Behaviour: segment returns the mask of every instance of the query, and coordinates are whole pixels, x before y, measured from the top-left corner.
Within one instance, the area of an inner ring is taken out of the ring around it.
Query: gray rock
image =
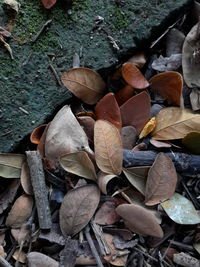
[[[12,34],[13,38],[8,41],[13,51],[14,60],[11,60],[8,53],[2,45],[0,49],[0,91],[1,95],[0,104],[0,124],[1,128],[0,135],[0,152],[7,152],[16,150],[21,140],[26,136],[37,126],[49,120],[53,116],[60,106],[70,100],[71,94],[63,87],[59,86],[52,72],[49,68],[49,62],[54,66],[59,75],[72,66],[72,60],[75,53],[81,54],[81,65],[99,70],[105,74],[108,68],[119,63],[122,56],[126,59],[135,49],[143,44],[147,45],[147,40],[155,38],[169,25],[176,20],[176,14],[180,15],[192,1],[186,0],[171,0],[167,1],[145,0],[130,0],[124,1],[116,0],[73,0],[71,6],[66,7],[66,1],[58,0],[57,4],[50,10],[45,10],[39,0],[30,1],[20,0],[21,6]],[[47,30],[43,32],[36,42],[32,43],[32,39],[39,31],[44,23],[51,18],[52,22]],[[0,27],[8,24],[9,14],[0,7]],[[104,18],[97,21],[97,17]]]

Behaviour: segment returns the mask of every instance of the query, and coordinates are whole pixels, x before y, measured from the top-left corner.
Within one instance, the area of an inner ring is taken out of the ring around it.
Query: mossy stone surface
[[[187,0],[125,0],[75,0],[71,2],[58,0],[57,4],[49,10],[45,9],[39,0],[18,0],[21,5],[19,13],[16,19],[16,23],[12,31],[12,38],[8,41],[13,51],[14,61],[10,58],[8,53],[1,44],[0,49],[0,91],[1,95],[0,102],[0,124],[1,128],[0,135],[0,152],[7,152],[14,151],[18,146],[21,140],[26,136],[37,126],[47,121],[61,105],[70,100],[71,96],[67,89],[58,85],[54,76],[48,65],[53,65],[59,75],[72,66],[72,58],[75,53],[81,54],[81,65],[97,70],[105,70],[111,66],[119,63],[122,56],[129,54],[141,45],[145,44],[147,40],[152,39],[165,29],[188,7],[191,1]],[[51,18],[52,24],[41,35],[36,42],[32,43],[32,39],[38,32],[44,23]],[[9,22],[9,15],[2,7],[0,2],[0,26],[6,26]],[[108,35],[113,37],[120,49],[115,49],[109,40]],[[102,16],[103,22],[97,25],[95,21],[96,16]],[[29,113],[24,113],[23,109]]]

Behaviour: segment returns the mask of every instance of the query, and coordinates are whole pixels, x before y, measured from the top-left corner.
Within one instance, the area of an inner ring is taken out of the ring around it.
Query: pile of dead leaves
[[[89,68],[73,68],[63,73],[61,77],[62,83],[78,98],[83,102],[77,107],[63,106],[48,125],[42,125],[36,128],[31,135],[31,142],[37,146],[36,161],[30,161],[29,155],[11,154],[0,154],[0,174],[2,183],[0,209],[1,213],[0,250],[0,262],[6,266],[15,262],[15,266],[72,266],[76,265],[119,266],[172,266],[176,263],[185,266],[199,266],[198,254],[200,250],[198,225],[200,221],[199,183],[200,171],[200,93],[200,40],[199,23],[191,29],[186,38],[178,29],[172,28],[167,35],[165,56],[148,58],[147,64],[143,53],[136,54],[109,77],[109,83],[105,82],[99,74]],[[146,70],[152,74],[156,70],[156,74],[147,80],[140,69]],[[44,174],[47,186],[43,182]],[[42,158],[43,167],[39,166]]]

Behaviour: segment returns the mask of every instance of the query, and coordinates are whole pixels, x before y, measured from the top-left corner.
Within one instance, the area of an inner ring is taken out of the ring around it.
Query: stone
[[[48,64],[53,65],[59,76],[64,71],[72,67],[73,56],[77,53],[81,56],[81,66],[88,67],[99,71],[106,76],[109,68],[118,64],[130,56],[136,49],[145,47],[176,20],[176,16],[182,14],[192,1],[186,0],[115,0],[72,0],[58,0],[56,5],[49,10],[45,9],[39,0],[28,1],[24,0],[17,0],[21,4],[12,33],[12,37],[8,42],[13,51],[14,60],[12,60],[4,47],[0,45],[0,91],[1,95],[0,104],[0,152],[18,151],[20,142],[23,142],[24,137],[28,136],[35,127],[48,121],[61,106],[71,101],[71,95],[66,88],[59,86]],[[1,3],[0,10],[0,26],[5,26],[9,24],[10,13],[4,10]],[[48,19],[52,19],[51,23],[35,42],[31,42]]]

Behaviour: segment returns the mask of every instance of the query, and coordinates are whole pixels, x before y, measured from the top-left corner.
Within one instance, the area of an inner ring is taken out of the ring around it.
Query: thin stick
[[[90,228],[88,224],[85,229],[85,235],[90,247],[92,253],[96,261],[98,267],[104,267],[102,263],[100,258],[93,241],[90,234]]]
[[[148,253],[141,250],[135,247],[133,247],[134,250],[138,252],[143,254],[143,255],[156,262],[159,262],[157,259],[148,254]]]
[[[39,222],[39,225],[41,229],[50,229],[52,224],[51,219],[50,209],[49,205],[47,188],[45,182],[45,177],[42,162],[40,155],[37,151],[28,151],[26,152],[28,165],[30,169],[31,182],[32,182],[35,199],[37,210]]]
[[[46,21],[35,36],[32,38],[32,43],[35,43],[38,39],[44,30],[51,24],[52,20],[51,18],[50,20]]]
[[[56,70],[55,69],[52,64],[49,64],[49,67],[51,70],[59,86],[62,86],[62,83],[58,75]]]
[[[3,267],[12,267],[12,265],[10,265],[8,261],[6,261],[1,255],[0,258],[0,265]]]

